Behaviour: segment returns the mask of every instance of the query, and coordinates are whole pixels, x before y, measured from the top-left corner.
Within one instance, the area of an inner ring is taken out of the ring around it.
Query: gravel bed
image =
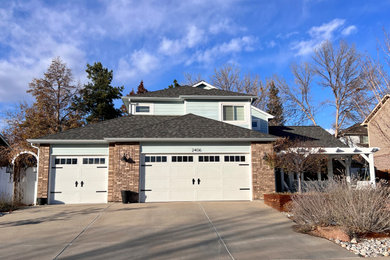
[[[390,238],[377,238],[375,239],[359,239],[357,242],[356,239],[352,239],[351,242],[343,242],[337,239],[332,241],[344,248],[356,254],[357,255],[364,257],[378,257],[389,256],[390,254]]]

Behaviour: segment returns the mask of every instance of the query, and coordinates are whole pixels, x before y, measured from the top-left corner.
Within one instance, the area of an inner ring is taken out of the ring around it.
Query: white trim
[[[370,113],[364,120],[362,124],[361,124],[362,126],[367,125],[376,114],[382,107],[386,102],[389,98],[390,100],[390,94],[386,94],[381,100]]]
[[[227,142],[248,141],[274,141],[278,138],[274,138],[270,137],[271,138],[265,137],[267,138],[103,138],[108,142],[140,142],[144,141],[163,142],[167,142],[171,141],[180,142],[189,142],[196,141],[203,142],[201,141],[210,142],[222,142],[220,141]]]
[[[252,108],[259,112],[263,114],[269,119],[275,118],[274,117],[274,116],[254,106],[252,104],[251,107]]]
[[[243,124],[250,125],[249,128],[250,130],[251,128],[251,118],[248,118],[248,113],[250,116],[250,107],[249,103],[245,103],[229,102],[219,102],[219,107],[220,121],[223,122],[235,125],[245,125]],[[244,120],[239,120],[241,121],[235,120],[223,120],[223,106],[240,106],[244,108]]]
[[[345,147],[340,148],[336,147],[336,148],[331,147],[333,148],[326,147],[328,148],[316,148],[321,150],[323,150],[319,152],[322,154],[335,155],[341,155],[339,154],[345,155],[364,154],[372,154],[380,150],[380,149],[376,147],[362,148],[361,147],[357,148],[356,147],[350,148],[351,147],[343,148]]]
[[[182,101],[185,99],[198,99],[205,100],[209,99],[214,100],[249,100],[252,98],[256,98],[256,96],[213,96],[209,95],[205,96],[195,95],[181,95],[178,97],[123,97],[122,100],[126,100],[126,98],[129,102],[134,101]]]
[[[96,140],[90,139],[92,140],[84,139],[76,140],[54,139],[27,139],[27,142],[34,144],[44,144],[48,143],[53,144],[107,144],[107,141],[105,140]]]
[[[154,113],[154,103],[145,103],[139,102],[141,103],[130,103],[131,109],[132,114],[137,115],[153,115]],[[136,112],[137,105],[138,106],[142,106],[149,107],[149,112]]]
[[[203,80],[200,81],[192,86],[193,87],[197,87],[201,85],[206,85],[207,88],[203,88],[206,89],[217,89],[216,87],[208,83]]]
[[[225,142],[248,141],[275,141],[279,138],[267,137],[262,138],[104,138],[104,140],[68,140],[60,139],[62,140],[50,139],[27,139],[28,142],[34,144],[106,144],[112,142],[125,142],[123,141],[134,142],[151,141],[156,142],[171,142],[169,141],[182,142],[194,141],[201,142],[203,141],[208,142],[213,142],[213,141],[217,142],[221,141]]]

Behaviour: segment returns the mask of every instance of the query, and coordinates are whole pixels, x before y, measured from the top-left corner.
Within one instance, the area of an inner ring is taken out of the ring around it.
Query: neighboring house
[[[381,149],[375,154],[375,167],[379,170],[383,171],[386,170],[390,170],[390,100],[390,95],[385,95],[369,115],[362,124],[368,128],[369,147],[377,147]]]
[[[0,165],[0,202],[3,201],[10,202],[12,201],[13,193],[13,183],[10,172],[10,168],[9,166],[5,166],[1,167]],[[9,145],[6,139],[0,134],[0,147],[9,147]]]
[[[369,146],[368,137],[368,133],[367,128],[365,125],[361,125],[361,123],[357,123],[341,131],[339,139],[350,147],[367,147]]]
[[[263,194],[275,191],[275,171],[265,161],[265,154],[272,152],[273,142],[278,138],[268,133],[268,120],[273,117],[251,105],[257,96],[220,90],[203,81],[191,86],[184,86],[139,94],[121,98],[131,115],[74,129],[28,141],[39,145],[38,190],[38,199],[48,199],[48,203],[103,203],[109,201],[121,201],[121,190],[130,190],[139,194],[139,202],[217,200],[254,200],[263,198]]]

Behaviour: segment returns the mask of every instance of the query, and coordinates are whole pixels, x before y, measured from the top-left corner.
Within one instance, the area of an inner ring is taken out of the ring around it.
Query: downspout
[[[29,144],[34,148],[38,150],[38,154],[37,152],[38,157],[37,161],[36,178],[35,186],[34,199],[34,206],[35,206],[37,201],[38,185],[38,181],[39,165],[39,157],[40,151],[39,147],[35,146],[31,143]]]

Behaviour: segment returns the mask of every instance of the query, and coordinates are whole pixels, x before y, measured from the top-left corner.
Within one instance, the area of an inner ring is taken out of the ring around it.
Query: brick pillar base
[[[263,158],[267,153],[271,153],[273,149],[273,143],[265,143],[253,142],[251,143],[252,169],[252,180],[253,198],[254,200],[263,199],[265,193],[270,193],[275,192],[275,173],[273,168],[271,168]]]
[[[121,202],[121,190],[130,190],[138,194],[139,190],[139,182],[140,160],[140,147],[139,143],[113,143],[109,145],[109,161],[108,184],[108,201],[113,202]],[[127,161],[122,160],[123,156],[127,158]]]
[[[38,183],[37,198],[48,198],[48,182],[49,178],[50,162],[50,145],[45,145],[43,144],[39,146],[39,158],[38,179]]]

